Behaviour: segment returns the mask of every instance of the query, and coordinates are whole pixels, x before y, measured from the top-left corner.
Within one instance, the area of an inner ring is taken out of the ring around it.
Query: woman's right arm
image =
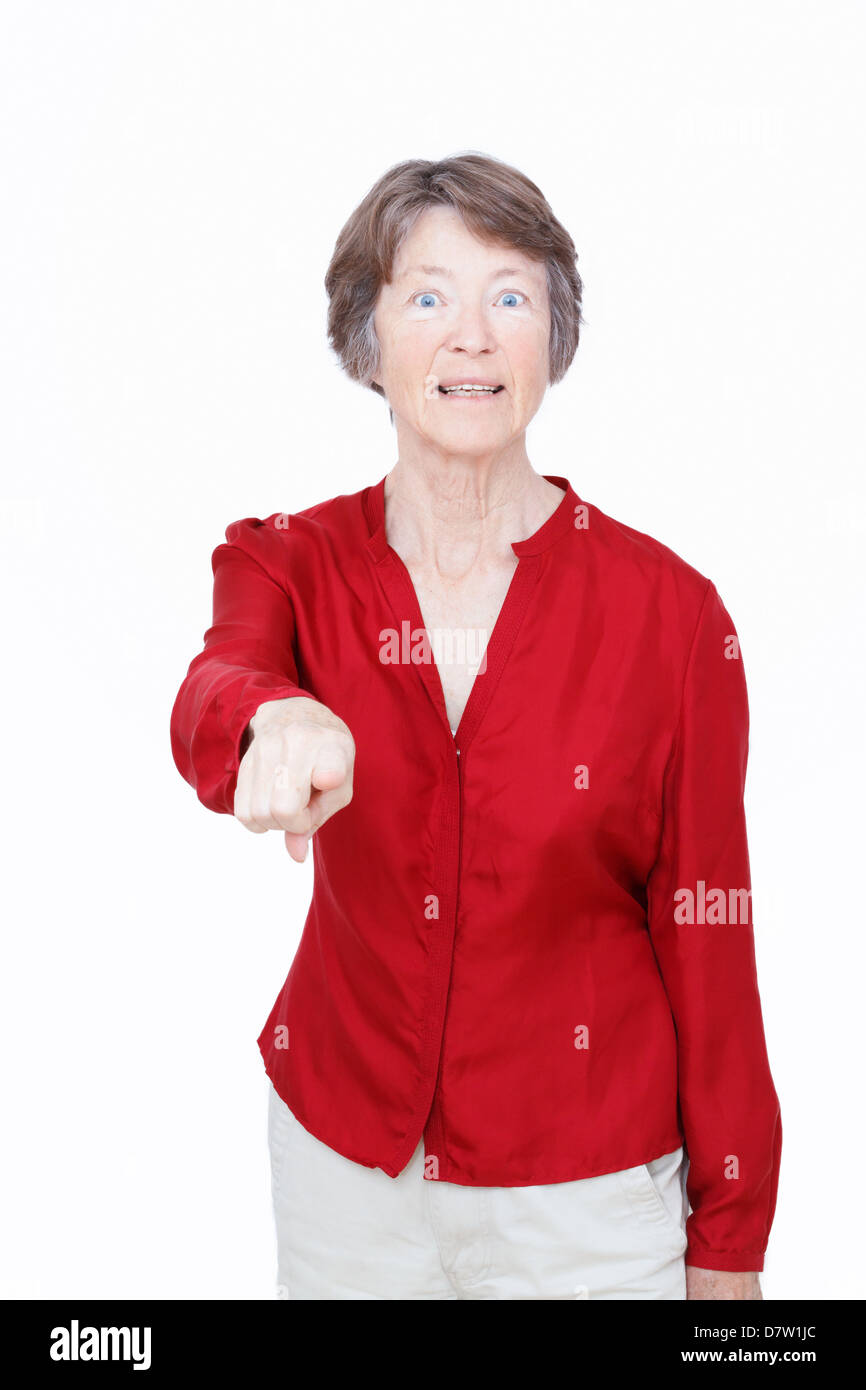
[[[236,815],[249,830],[284,829],[289,854],[302,861],[310,833],[351,799],[354,742],[346,724],[300,685],[294,651],[295,624],[291,601],[285,583],[285,540],[269,525],[252,517],[228,526],[225,542],[213,552],[213,623],[204,636],[204,650],[193,659],[175,700],[171,717],[171,748],[177,768],[209,810]]]

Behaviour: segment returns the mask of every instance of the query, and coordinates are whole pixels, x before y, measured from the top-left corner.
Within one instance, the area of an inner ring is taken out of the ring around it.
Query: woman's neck
[[[517,458],[504,458],[490,464],[465,463],[429,464],[399,460],[386,477],[384,490],[386,538],[405,562],[452,578],[464,574],[469,567],[488,569],[515,559],[510,545],[534,534],[554,512],[563,499],[563,491],[536,472],[525,455]]]

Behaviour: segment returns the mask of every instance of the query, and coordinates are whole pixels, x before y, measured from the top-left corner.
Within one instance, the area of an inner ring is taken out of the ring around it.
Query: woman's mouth
[[[503,385],[492,386],[477,384],[462,384],[453,386],[438,386],[439,393],[452,399],[473,400],[482,400],[490,398],[498,394],[504,389]]]

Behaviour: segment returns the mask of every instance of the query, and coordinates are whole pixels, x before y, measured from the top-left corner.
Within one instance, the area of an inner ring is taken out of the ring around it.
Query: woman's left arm
[[[680,1110],[689,1161],[688,1193],[692,1211],[687,1224],[689,1298],[760,1298],[759,1280],[776,1204],[782,1137],[780,1108],[769,1066],[757,980],[751,909],[751,883],[743,797],[748,753],[749,718],[746,686],[736,630],[713,584],[708,580],[685,668],[680,714],[665,775],[660,851],[648,881],[648,926],[677,1031]]]

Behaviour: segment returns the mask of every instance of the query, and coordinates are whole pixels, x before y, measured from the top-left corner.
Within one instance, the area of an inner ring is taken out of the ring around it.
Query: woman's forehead
[[[444,208],[432,208],[424,211],[402,240],[395,253],[391,279],[395,281],[417,274],[435,275],[440,278],[454,280],[471,271],[481,270],[491,278],[499,275],[543,273],[543,267],[512,244],[498,239],[481,237],[472,231],[456,211]]]

